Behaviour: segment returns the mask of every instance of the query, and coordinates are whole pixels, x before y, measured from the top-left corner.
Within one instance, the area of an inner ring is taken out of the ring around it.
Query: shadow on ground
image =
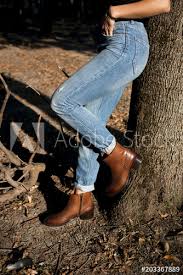
[[[31,156],[30,147],[35,145],[37,139],[35,125],[37,123],[39,115],[34,111],[23,104],[25,101],[35,107],[43,114],[42,120],[43,126],[42,132],[44,150],[44,154],[37,154],[33,162],[44,162],[46,165],[46,171],[39,176],[39,189],[44,196],[47,207],[47,211],[40,216],[41,219],[45,217],[48,213],[56,212],[62,209],[66,204],[68,197],[67,191],[72,189],[75,176],[75,170],[77,166],[78,150],[78,144],[73,130],[69,126],[64,124],[70,132],[63,132],[60,137],[59,131],[49,124],[49,119],[55,120],[56,122],[63,123],[53,112],[50,107],[50,98],[36,93],[32,88],[28,87],[23,83],[7,76],[5,76],[6,81],[11,91],[21,99],[22,103],[11,96],[3,117],[3,122],[1,130],[2,134],[1,137],[2,141],[8,148],[12,148],[17,155],[26,162]],[[103,194],[104,189],[110,176],[110,172],[103,162],[98,158],[100,164],[100,168],[96,182],[96,189],[94,194],[100,208],[100,211],[110,219],[111,211],[118,200],[118,198],[113,201],[110,198],[110,201],[105,198]],[[119,131],[110,127],[107,128],[115,135],[119,142],[123,142],[123,134]],[[53,179],[53,174],[61,181],[56,185]],[[4,97],[2,95],[6,93],[1,86],[1,105]],[[20,132],[17,132],[13,123],[19,127]],[[26,139],[28,148],[24,144]],[[47,121],[43,120],[46,114]],[[56,145],[56,143],[59,135],[59,141]],[[69,176],[66,174],[72,170]],[[69,144],[73,144],[74,146],[69,146]]]
[[[52,47],[59,47],[69,51],[72,50],[81,52],[90,51],[95,51],[94,41],[93,34],[93,26],[89,27],[88,25],[79,23],[79,22],[66,21],[57,21],[54,25],[53,30],[50,34],[43,36],[38,31],[33,29],[16,32],[0,32],[0,48],[2,49],[6,47],[10,44],[15,46],[26,47],[33,49],[45,48]]]

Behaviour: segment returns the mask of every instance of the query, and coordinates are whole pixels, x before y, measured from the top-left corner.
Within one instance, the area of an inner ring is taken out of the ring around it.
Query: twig
[[[28,168],[27,170],[28,166],[24,167],[26,168],[26,171],[22,174],[23,175],[19,177],[17,181],[18,182],[19,182],[24,178],[26,177],[29,172],[29,170]]]
[[[4,173],[4,177],[7,183],[8,182],[12,187],[17,188],[21,185],[24,187],[25,191],[29,191],[25,185],[23,184],[25,183],[20,182],[20,178],[21,178],[20,176],[19,181],[17,181],[13,180],[13,179],[10,173],[12,169],[11,168],[3,167],[2,166],[0,167],[3,173]],[[26,171],[22,177],[24,177],[26,173],[30,171],[30,169]],[[28,164],[25,168],[27,169],[28,168]],[[17,170],[15,167],[13,170]]]
[[[50,250],[57,245],[59,245],[61,244],[57,242],[53,244],[50,246],[47,245],[45,241],[45,245],[47,246],[47,249],[42,252],[43,255],[47,255],[45,254],[49,253]]]
[[[62,131],[62,127],[60,123],[59,118],[58,120],[53,118],[48,115],[43,111],[41,111],[39,107],[37,107],[29,102],[25,99],[24,99],[20,96],[11,91],[10,92],[12,97],[18,101],[22,104],[29,108],[37,114],[42,116],[42,118],[52,126],[59,131]],[[67,128],[65,127],[64,128],[67,132]]]
[[[26,82],[24,83],[28,86],[25,88],[29,87],[33,90],[40,96],[41,96],[40,92],[32,86]]]
[[[45,117],[44,113],[40,113],[42,114],[38,114],[43,117],[47,122],[58,130],[60,131],[58,132],[62,132],[62,136],[64,136],[64,133],[68,132],[67,131],[66,127],[63,126],[63,121],[61,121],[60,120],[59,125],[55,125],[59,127],[55,127],[52,123],[51,124],[52,120],[50,117],[49,120],[46,120]],[[26,87],[29,87],[39,95],[42,99],[44,101],[50,106],[50,102],[43,96],[42,97],[41,93],[29,84],[28,83],[24,83],[28,86]],[[65,72],[66,73],[68,78],[71,77]],[[79,135],[77,132],[77,136]],[[56,123],[58,122],[56,121],[55,121]],[[71,132],[71,130],[68,131]],[[61,69],[59,66],[58,67]],[[36,112],[35,109],[34,111]],[[64,68],[63,70],[65,70]],[[58,129],[59,128],[61,129]]]
[[[20,185],[14,180],[13,180],[10,174],[10,169],[6,168],[1,168],[2,172],[4,172],[4,175],[6,180],[12,187],[16,188]]]
[[[80,265],[81,266],[74,271],[78,271],[76,272],[80,271],[83,266],[91,259],[91,254],[84,263]]]
[[[30,163],[28,164],[32,163],[35,156],[37,152],[38,146],[39,148],[40,134],[40,127],[41,117],[42,119],[41,115],[39,115],[37,127],[36,133],[37,135],[37,140],[35,149],[30,158],[28,163]]]
[[[41,111],[39,107],[37,107],[29,102],[25,99],[18,95],[13,92],[8,88],[8,90],[11,96],[19,102],[29,108],[37,114],[41,116],[44,120],[64,135],[64,133],[74,134],[76,132],[71,128],[66,126],[68,125],[64,125],[63,121],[61,121],[57,118],[53,118],[45,113],[44,111]],[[44,97],[34,88],[27,83],[24,83],[28,86],[40,96],[45,102],[46,103],[50,106],[50,102]],[[65,72],[68,78],[70,76]],[[6,87],[8,87],[7,84],[6,85]],[[7,83],[5,81],[3,82]],[[64,68],[63,70],[65,70]]]
[[[10,190],[12,188],[10,187],[0,187],[0,190]]]
[[[9,252],[13,251],[13,248],[0,248],[1,251],[5,251]]]
[[[13,200],[16,196],[20,195],[20,194],[25,192],[25,187],[26,189],[26,191],[30,191],[30,190],[36,183],[40,172],[43,172],[45,169],[45,164],[41,163],[34,163],[36,164],[31,164],[30,171],[30,175],[27,181],[22,183],[16,188],[12,190],[11,190],[5,194],[2,194],[0,197],[0,203],[2,203]]]
[[[56,267],[54,273],[54,275],[57,275],[59,270],[61,258],[62,255],[61,254],[62,247],[60,242],[60,244],[58,249],[59,255],[57,261]]]
[[[28,180],[28,182],[30,186],[31,187],[36,184],[40,171],[41,172],[45,171],[46,166],[45,165],[44,163],[35,163],[31,165],[33,167],[30,170],[30,176]]]
[[[48,100],[43,96],[42,96],[40,92],[31,85],[26,82],[24,83],[28,86],[26,87],[30,87],[35,93],[36,91],[36,95],[37,93],[42,99],[44,101],[50,106],[50,104],[49,100]]]
[[[39,216],[34,216],[36,217],[33,217],[20,223],[20,225],[22,225],[30,221],[37,219]]]
[[[50,106],[50,102],[44,97],[42,96],[40,92],[33,87],[27,83],[25,83],[25,84],[38,94],[42,99],[44,101]],[[64,131],[66,131],[66,129],[63,125],[63,123],[64,122],[60,121],[60,130],[58,131],[61,131],[63,136],[64,136]],[[48,121],[46,122],[48,122],[53,126],[55,125],[53,125]],[[42,115],[45,120],[46,120],[44,116]],[[56,127],[55,128],[58,130]],[[69,78],[69,75],[68,76]]]
[[[0,148],[6,155],[7,156],[11,163],[15,164],[17,166],[21,166],[21,165],[23,162],[18,156],[11,151],[6,148],[2,143],[0,140]]]
[[[67,72],[65,68],[63,68],[61,69],[64,74],[67,78],[70,78],[70,76]]]
[[[12,178],[11,169],[3,166],[0,167],[4,176],[5,180],[14,188],[8,192],[0,196],[0,203],[6,202],[11,200],[15,198],[17,196],[26,191],[30,191],[31,187],[33,187],[36,183],[38,179],[39,173],[45,170],[45,164],[41,163],[33,164],[32,162],[35,155],[37,151],[37,149],[39,145],[39,139],[40,141],[39,134],[40,124],[41,118],[41,114],[39,114],[38,124],[37,129],[37,133],[38,139],[35,150],[31,156],[28,164],[23,161],[15,154],[11,151],[6,148],[0,140],[0,148],[6,155],[10,162],[14,164],[20,168],[20,170],[25,170],[24,174],[16,181]],[[1,127],[3,116],[3,114],[7,104],[8,98],[9,100],[10,95],[24,104],[24,100],[20,97],[12,93],[9,88],[1,74],[0,75],[0,79],[2,82],[4,86],[6,92],[6,96],[2,106],[1,108],[0,125]],[[29,177],[24,182],[20,182],[23,177],[24,179],[29,172]],[[22,164],[26,165],[24,166],[26,167],[21,167]],[[8,189],[4,187],[3,187],[0,189]],[[31,104],[30,105],[34,107],[36,107]]]
[[[2,124],[4,112],[9,98],[11,94],[5,81],[1,74],[0,75],[0,79],[3,84],[4,88],[5,88],[6,94],[5,98],[3,102],[3,104],[0,111],[0,129]]]

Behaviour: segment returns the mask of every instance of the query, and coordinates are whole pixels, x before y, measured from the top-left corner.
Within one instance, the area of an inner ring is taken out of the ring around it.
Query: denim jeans
[[[79,153],[78,162],[76,170],[75,186],[85,192],[93,191],[99,168],[99,163],[97,160],[99,154],[110,154],[116,144],[116,138],[107,130],[106,125],[107,121],[120,99],[127,85],[141,74],[147,64],[149,53],[149,45],[148,36],[143,23],[131,19],[126,21],[116,21],[114,31],[112,36],[105,36],[101,34],[102,38],[102,50],[85,65],[76,72],[70,78],[57,88],[52,98],[51,107],[57,114],[60,117],[73,128],[80,133],[80,135],[97,149],[97,151],[82,142],[79,147]]]

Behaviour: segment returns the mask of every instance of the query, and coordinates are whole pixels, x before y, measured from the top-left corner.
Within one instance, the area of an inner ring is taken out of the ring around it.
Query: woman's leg
[[[81,141],[79,148],[78,165],[77,163],[76,174],[75,187],[85,192],[93,191],[94,189],[94,184],[96,180],[99,169],[99,164],[97,160],[98,156],[99,156],[99,152],[95,151],[91,148],[87,146],[82,142]],[[89,111],[93,113],[96,117],[100,119],[104,126],[106,123],[111,114],[115,108],[122,95],[124,91],[125,87],[123,87],[119,89],[113,94],[114,95],[101,97],[87,104],[86,107]]]
[[[77,72],[68,80],[58,88],[52,99],[52,108],[58,115],[90,142],[104,154],[104,161],[110,168],[112,176],[112,182],[108,188],[107,193],[113,196],[121,191],[121,189],[126,182],[130,171],[137,159],[136,154],[116,143],[115,137],[105,128],[105,123],[89,110],[87,109],[87,105],[96,100],[107,97],[112,98],[117,90],[125,86],[131,81],[141,74],[147,62],[149,51],[148,36],[142,23],[130,20],[128,21],[116,22],[116,27],[113,36],[109,38],[109,43],[106,48],[86,65]],[[56,214],[51,215],[45,220],[45,224],[49,226],[59,226],[64,224],[75,217],[86,218],[91,217],[94,208],[90,191],[82,194],[75,193],[70,195],[68,203],[62,211]],[[108,100],[111,110],[113,105],[113,101]]]
[[[91,112],[87,109],[85,105],[94,100],[104,96],[113,96],[116,91],[120,89],[120,87],[126,86],[129,82],[133,80],[135,76],[133,72],[131,54],[134,55],[134,53],[122,54],[119,56],[115,55],[110,49],[105,49],[88,63],[57,89],[52,99],[52,109],[66,122],[83,136],[87,140],[102,152],[108,154],[112,151],[116,144],[115,137],[110,133],[99,119]]]
[[[118,90],[139,76],[147,63],[149,51],[149,46],[145,29],[142,23],[132,21],[120,22],[116,22],[116,28],[112,37],[108,38],[109,42],[105,49],[103,50],[59,87],[54,94],[52,100],[52,108],[59,116],[103,153],[110,154],[116,145],[115,137],[110,133],[99,119],[91,112],[86,107],[87,104],[101,97],[108,96],[112,96]]]

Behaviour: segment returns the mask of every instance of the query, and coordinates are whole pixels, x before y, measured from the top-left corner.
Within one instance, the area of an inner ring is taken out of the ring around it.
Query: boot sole
[[[57,229],[61,228],[61,227],[69,224],[69,225],[77,223],[76,222],[76,218],[77,220],[78,216],[76,217],[71,219],[68,221],[62,224],[56,224],[58,225],[54,224],[56,225],[51,224],[47,224],[47,223],[43,221],[42,224],[42,225],[52,229],[58,230]]]
[[[87,212],[80,215],[80,219],[82,220],[86,220],[91,219],[94,217],[94,210],[91,210]]]

